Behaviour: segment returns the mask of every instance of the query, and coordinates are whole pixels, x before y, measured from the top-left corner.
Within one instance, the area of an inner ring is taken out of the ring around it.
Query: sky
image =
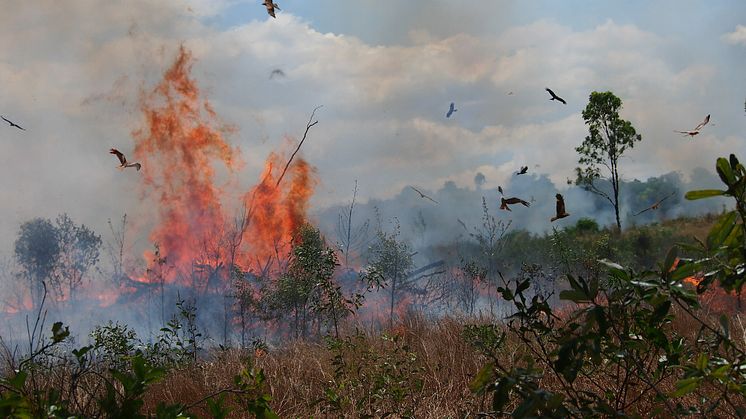
[[[356,179],[361,202],[398,196],[409,184],[433,193],[447,182],[474,189],[474,176],[481,171],[487,180],[483,188],[510,187],[516,168],[527,164],[536,175],[544,175],[561,189],[577,164],[576,148],[588,132],[580,115],[592,91],[612,91],[624,101],[623,118],[630,120],[644,139],[623,159],[623,179],[644,179],[677,170],[687,177],[695,167],[713,168],[716,157],[746,152],[744,100],[746,93],[746,4],[742,1],[533,1],[447,2],[439,0],[360,0],[352,2],[297,0],[280,2],[276,20],[268,16],[259,0],[131,0],[123,3],[98,0],[6,0],[0,19],[0,114],[27,128],[27,132],[0,125],[0,255],[10,255],[20,223],[35,217],[53,218],[62,212],[102,233],[108,232],[107,221],[129,214],[139,232],[135,240],[145,245],[152,204],[143,196],[137,171],[118,171],[110,146],[131,153],[135,142],[132,133],[145,125],[139,102],[140,94],[156,85],[182,45],[192,52],[195,61],[192,74],[222,123],[233,128],[225,132],[228,143],[240,151],[243,164],[234,190],[237,197],[258,180],[268,153],[292,145],[302,134],[312,108],[323,105],[301,153],[316,169],[318,184],[311,200],[311,215],[349,200]],[[713,122],[692,140],[672,132],[695,127],[709,113]],[[544,88],[548,86],[568,101],[567,106],[549,101]],[[451,101],[458,110],[451,118],[444,117]],[[278,67],[286,77],[268,77]]]

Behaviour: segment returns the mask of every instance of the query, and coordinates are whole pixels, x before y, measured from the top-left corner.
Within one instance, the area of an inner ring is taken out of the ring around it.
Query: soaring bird
[[[515,174],[518,175],[526,174],[528,170],[528,166],[523,166],[519,169],[521,170]]]
[[[120,162],[121,164],[117,167],[121,170],[122,170],[127,167],[135,167],[138,172],[141,168],[141,164],[136,162],[134,163],[128,163],[126,158],[123,153],[122,153],[116,149],[112,148],[109,153],[112,154],[116,155]]]
[[[275,3],[272,2],[272,0],[266,0],[261,4],[265,6],[266,6],[267,12],[271,17],[276,18],[275,13],[275,9],[277,10],[281,10],[279,6]]]
[[[556,216],[551,218],[550,221],[553,222],[559,219],[564,218],[569,216],[570,214],[566,212],[565,207],[565,203],[562,195],[558,193],[557,195],[556,193]]]
[[[674,132],[680,133],[688,136],[693,137],[699,134],[702,128],[703,128],[709,123],[710,119],[710,114],[709,114],[705,117],[704,121],[699,124],[692,130],[684,131],[674,130]]]
[[[506,198],[501,198],[501,204],[500,209],[503,210],[511,211],[511,209],[507,205],[521,204],[527,207],[530,207],[530,203],[526,201],[516,197]]]
[[[499,193],[502,195],[504,195],[504,192],[501,186],[497,186],[499,187],[497,188]]]
[[[566,105],[566,101],[560,97],[555,94],[551,89],[547,88],[544,89],[551,95],[550,101],[551,100],[556,100]]]
[[[661,203],[672,196],[676,194],[676,192],[672,192],[672,193],[668,195],[656,202],[652,205],[644,209],[633,215],[634,216],[636,216],[650,210],[656,210],[660,207]]]
[[[1,118],[8,123],[9,123],[10,127],[14,127],[25,131],[25,129],[19,125],[7,119],[3,116],[0,116],[0,118]]]
[[[410,188],[417,192],[420,196],[422,198],[428,199],[429,200],[436,204],[438,204],[438,202],[426,195],[416,188],[410,186]]]
[[[457,109],[455,109],[455,104],[452,102],[451,101],[449,109],[446,115],[447,118],[450,118],[453,113],[457,111]]]
[[[276,76],[281,77],[285,77],[285,74],[283,70],[278,68],[271,71],[270,76],[269,78],[272,79]]]

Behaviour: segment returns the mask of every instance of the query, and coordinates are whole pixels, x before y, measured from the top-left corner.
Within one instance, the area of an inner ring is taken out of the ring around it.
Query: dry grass
[[[484,399],[470,392],[468,384],[484,364],[485,359],[463,339],[463,330],[466,320],[450,318],[427,320],[420,316],[411,316],[393,330],[416,356],[416,362],[423,381],[421,390],[412,395],[415,416],[427,418],[471,417],[487,408]],[[324,391],[335,378],[333,355],[323,343],[296,341],[287,343],[280,348],[253,357],[257,366],[263,368],[267,378],[267,388],[273,399],[272,406],[281,417],[360,417],[362,410],[350,405],[340,412],[326,413],[323,407]],[[157,402],[190,404],[232,384],[232,378],[246,366],[244,359],[248,354],[233,350],[213,355],[212,359],[186,369],[172,372],[162,381],[152,386],[147,393],[145,409],[152,412]],[[624,372],[615,368],[601,368],[591,372],[591,376],[578,378],[577,389],[597,392],[604,388],[613,392]],[[639,380],[633,377],[634,386],[627,399],[636,401],[626,411],[644,416],[660,403],[655,400],[656,395]],[[677,333],[690,339],[695,339],[700,327],[677,310],[677,319],[671,326]],[[527,350],[514,339],[509,339],[502,352],[507,365],[518,363]],[[366,331],[365,342],[373,351],[386,352],[386,344],[375,331]],[[739,316],[734,316],[732,323],[734,337],[746,345],[744,331],[746,320],[738,323]],[[551,390],[560,390],[559,380],[548,372],[539,385]],[[659,389],[666,393],[674,391],[675,376],[658,383]],[[191,410],[201,416],[207,413],[203,403]],[[684,403],[697,401],[692,398],[677,400]],[[652,357],[650,367],[654,368],[657,357]],[[708,319],[717,322],[712,313]]]

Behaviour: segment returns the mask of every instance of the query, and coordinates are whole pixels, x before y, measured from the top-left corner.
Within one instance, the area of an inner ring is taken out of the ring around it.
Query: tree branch
[[[316,111],[324,105],[320,105],[313,110],[308,122],[303,136],[296,149],[292,154],[276,183],[276,187],[278,187],[286,172],[293,160],[293,159],[300,149],[302,145],[305,140],[310,129],[312,127],[318,123],[318,120],[313,122],[312,121]]]

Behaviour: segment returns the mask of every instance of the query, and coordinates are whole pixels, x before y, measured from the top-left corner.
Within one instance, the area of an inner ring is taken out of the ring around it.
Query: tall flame
[[[236,185],[230,181],[221,186],[216,185],[216,168],[223,167],[234,178],[240,162],[239,151],[232,148],[224,137],[225,128],[216,123],[217,117],[209,102],[202,99],[195,80],[189,76],[193,62],[191,54],[182,46],[175,60],[156,87],[142,95],[141,108],[145,117],[146,127],[132,132],[136,142],[134,156],[142,162],[142,183],[145,199],[153,201],[158,209],[157,225],[150,232],[149,239],[159,246],[160,255],[166,258],[168,265],[184,271],[195,264],[208,265],[217,270],[228,257],[224,239],[228,233],[226,226],[231,225],[223,207],[226,185]],[[246,228],[239,233],[240,248],[236,250],[235,261],[247,268],[274,255],[284,256],[294,232],[305,221],[305,214],[314,184],[313,169],[303,159],[297,159],[289,169],[288,176],[281,185],[276,185],[275,174],[271,168],[281,166],[280,155],[273,153],[269,156],[261,181],[244,195],[243,202],[248,210]],[[152,252],[146,252],[145,257],[151,268],[157,258]],[[171,271],[165,281],[174,282],[177,272]]]
[[[278,255],[286,255],[289,251],[291,241],[297,230],[305,221],[308,201],[312,194],[315,183],[314,170],[306,161],[300,158],[295,160],[288,173],[287,181],[277,185],[276,173],[282,164],[278,155],[272,152],[267,161],[261,182],[252,188],[244,197],[245,204],[249,212],[248,234],[251,238],[250,247],[250,254],[254,257],[254,261],[244,261],[251,266],[261,268]]]

